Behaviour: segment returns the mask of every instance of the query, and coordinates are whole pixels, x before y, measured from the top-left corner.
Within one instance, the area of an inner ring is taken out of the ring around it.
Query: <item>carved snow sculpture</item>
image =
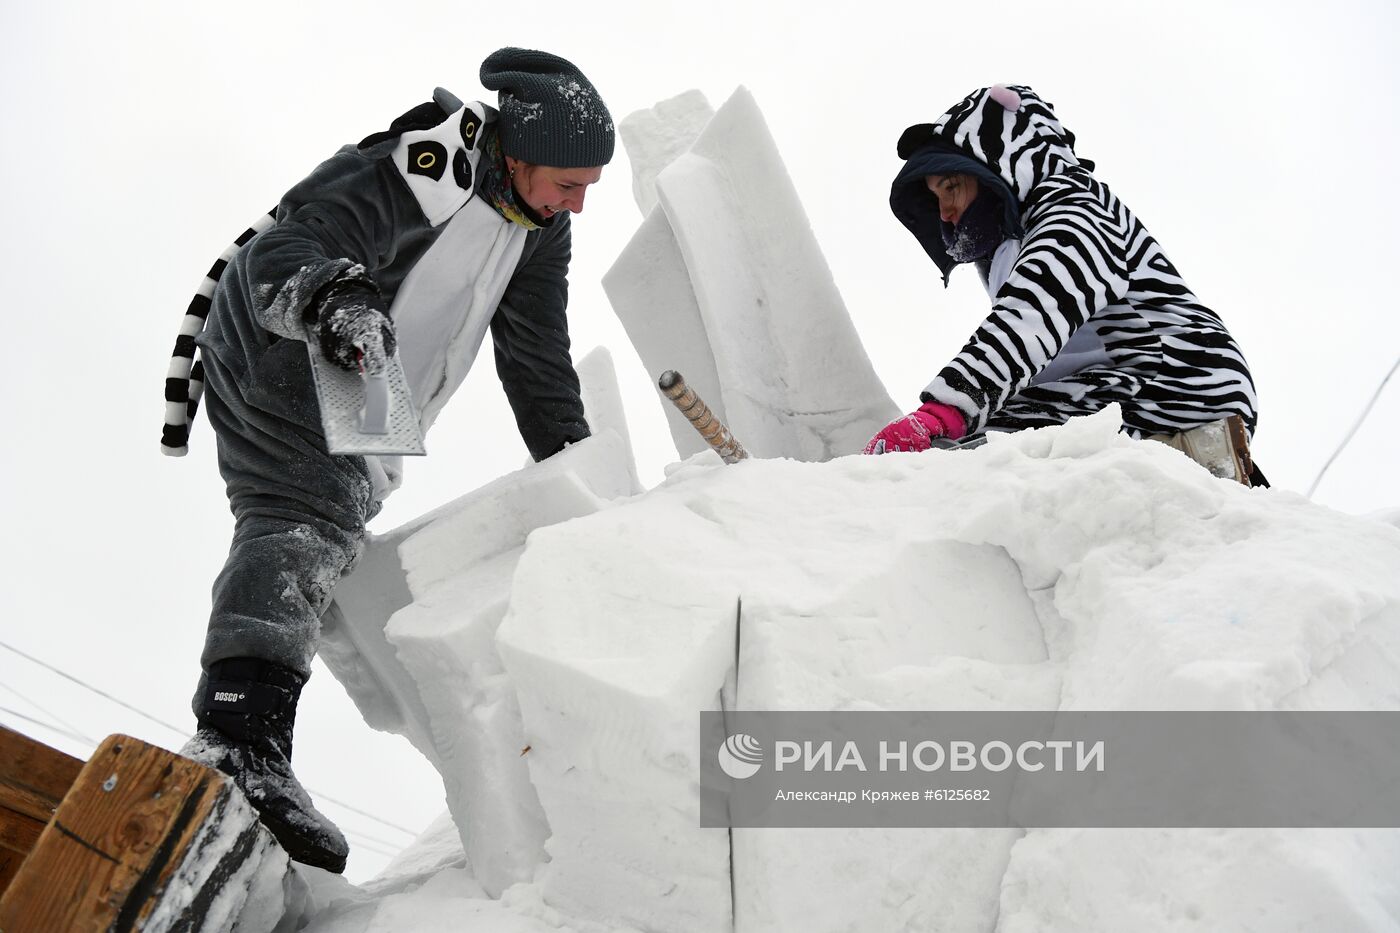
[[[520,703],[530,775],[552,832],[537,884],[544,901],[570,918],[651,931],[726,929],[731,867],[728,833],[698,827],[698,711],[716,708],[735,655],[735,605],[742,595],[737,709],[1394,709],[1400,706],[1400,540],[1388,526],[1216,480],[1174,450],[1121,436],[1116,409],[1060,427],[996,437],[981,450],[811,463],[753,460],[734,466],[687,464],[645,496],[533,535],[520,562],[497,644]],[[1174,916],[1237,929],[1255,917],[1327,916],[1336,928],[1383,929],[1400,904],[1389,878],[1400,865],[1400,832],[1341,830],[737,830],[733,831],[733,915],[739,930],[1003,928],[1008,929],[1169,929]]]
[[[822,460],[857,451],[898,412],[871,366],[848,315],[775,144],[751,95],[741,87],[717,112],[690,146],[657,172],[657,163],[686,141],[704,110],[690,93],[624,119],[623,140],[638,166],[638,202],[646,210],[654,186],[657,202],[619,259],[604,277],[604,287],[642,361],[655,378],[668,369],[679,370],[754,456]],[[683,457],[705,448],[675,411],[666,412],[672,436]]]

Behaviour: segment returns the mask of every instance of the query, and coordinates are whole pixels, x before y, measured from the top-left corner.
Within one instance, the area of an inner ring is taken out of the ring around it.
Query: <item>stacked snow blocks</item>
[[[498,634],[502,657],[516,686],[530,746],[530,773],[552,827],[541,891],[547,902],[568,914],[656,931],[724,928],[728,919],[702,910],[728,901],[729,842],[724,830],[698,829],[698,712],[718,708],[720,689],[734,668],[737,620],[740,676],[731,709],[1028,709],[1056,707],[1061,686],[1055,669],[1045,661],[1040,622],[1014,561],[999,547],[945,540],[934,525],[887,521],[891,501],[861,518],[861,485],[839,481],[824,509],[814,511],[781,491],[810,489],[810,465],[764,462],[761,489],[743,484],[743,471],[693,466],[673,474],[667,485],[625,506],[536,533],[519,564],[509,613]],[[733,839],[734,909],[740,929],[794,930],[864,928],[873,904],[889,904],[873,928],[935,928],[952,917],[957,928],[990,927],[1016,831],[736,830]],[[831,524],[851,532],[862,521],[869,534],[849,534],[831,548]],[[851,874],[852,865],[878,865],[886,869]],[[566,565],[568,585],[548,584]]]
[[[416,684],[427,713],[448,802],[479,881],[494,896],[514,882],[530,880],[543,855],[548,827],[527,773],[519,706],[495,647],[495,634],[509,603],[513,572],[529,534],[538,528],[597,511],[610,499],[632,494],[622,441],[612,432],[594,436],[547,461],[483,488],[451,514],[442,516],[402,543],[400,550],[413,602],[390,618],[385,635]]]
[[[686,147],[679,142],[689,138],[709,109],[691,93],[626,118],[622,139],[644,170],[638,180],[638,199],[647,214],[643,224],[604,279],[604,288],[651,376],[678,369],[753,456],[820,461],[860,450],[872,434],[898,413],[868,360],[762,115],[748,92],[740,87]],[[683,457],[706,449],[693,430],[675,411],[667,411],[672,436]]]
[[[824,464],[761,460],[735,467],[688,465],[643,497],[533,534],[521,560],[497,644],[520,701],[532,780],[552,829],[540,893],[567,916],[653,931],[726,928],[724,918],[703,913],[726,900],[725,831],[696,828],[698,710],[714,708],[734,656],[733,601],[743,596],[736,708],[864,710],[1400,709],[1400,539],[1385,525],[1217,480],[1174,450],[1121,436],[1119,412],[1112,410],[1059,427],[998,437],[977,451],[897,458],[850,457]],[[1274,930],[1301,916],[1327,917],[1328,928],[1388,930],[1400,905],[1393,878],[1400,861],[1400,834],[1394,831],[1046,829],[892,830],[738,830],[733,831],[734,919],[737,930],[890,929],[1175,929],[1179,924]]]
[[[546,460],[501,478],[389,534],[371,538],[359,567],[335,590],[336,607],[324,624],[321,655],[374,727],[406,735],[442,774],[448,806],[481,886],[494,897],[516,882],[530,881],[542,860],[549,828],[526,769],[520,711],[495,646],[495,632],[507,608],[515,566],[533,530],[594,512],[613,500],[637,494],[636,472],[609,357],[594,353],[580,362],[586,408],[595,435]]]

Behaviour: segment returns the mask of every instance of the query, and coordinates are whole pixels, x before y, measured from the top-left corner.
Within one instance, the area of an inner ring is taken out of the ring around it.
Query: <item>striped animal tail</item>
[[[196,414],[204,386],[202,362],[196,360],[196,337],[203,331],[211,307],[214,290],[228,263],[238,251],[259,233],[275,223],[275,209],[259,218],[226,249],[205,276],[187,309],[179,331],[165,381],[166,414],[160,449],[164,455],[179,457],[187,454],[191,424]]]

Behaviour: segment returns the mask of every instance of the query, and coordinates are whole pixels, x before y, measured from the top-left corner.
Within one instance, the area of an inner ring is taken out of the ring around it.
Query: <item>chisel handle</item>
[[[749,457],[746,450],[732,435],[725,425],[713,414],[703,400],[686,384],[682,374],[669,369],[658,379],[658,385],[664,395],[671,400],[697,431],[727,464],[732,464]]]

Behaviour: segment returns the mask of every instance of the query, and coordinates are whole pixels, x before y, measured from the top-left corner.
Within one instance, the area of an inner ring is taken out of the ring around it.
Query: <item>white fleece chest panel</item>
[[[507,286],[519,262],[528,231],[502,218],[484,199],[473,199],[454,215],[427,252],[416,262],[396,295],[391,310],[405,372],[425,433],[446,401],[464,379],[473,362]]]
[[[481,102],[472,102],[464,105],[437,126],[424,130],[411,130],[402,134],[392,155],[393,163],[402,175],[430,225],[436,227],[449,219],[471,198],[481,152],[478,144],[483,126],[488,122],[487,109]]]
[[[464,380],[477,355],[491,321],[520,260],[528,231],[503,219],[484,199],[471,199],[450,220],[435,242],[410,270],[390,309],[398,342],[398,351],[413,400],[418,409],[421,429],[425,436],[444,405]],[[367,457],[376,498],[383,499],[402,483],[402,469],[400,457]]]

